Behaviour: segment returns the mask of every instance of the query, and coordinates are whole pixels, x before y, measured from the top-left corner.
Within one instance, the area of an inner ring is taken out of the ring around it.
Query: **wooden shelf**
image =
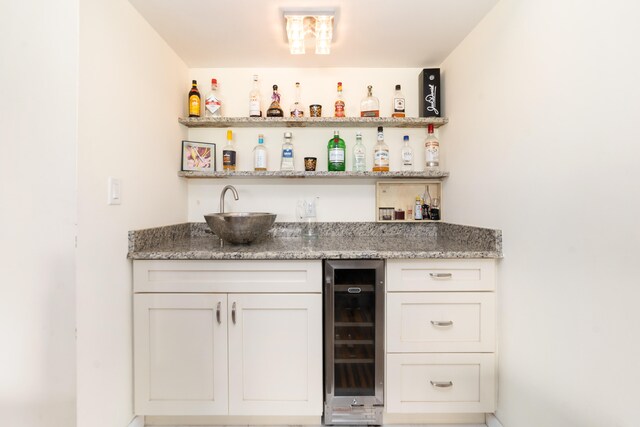
[[[187,127],[192,128],[201,127],[199,128],[260,127],[346,127],[352,128],[357,127],[379,127],[377,126],[400,128],[426,128],[428,124],[432,124],[437,128],[447,123],[449,118],[443,117],[417,118],[413,117],[407,118],[393,118],[389,117],[371,118],[350,117],[344,118],[325,117],[313,118],[309,117],[301,118],[278,118],[266,117],[260,118],[238,117],[201,117],[199,118],[178,118],[179,123]]]
[[[328,178],[333,179],[373,179],[441,179],[449,176],[449,172],[436,170],[438,171],[412,171],[408,172],[404,171],[376,172],[369,171],[363,172],[337,172],[317,171],[313,172],[303,171],[237,171],[231,172],[223,171],[211,172],[189,171],[179,171],[178,176],[186,178],[215,179],[242,178],[313,178],[324,179]]]

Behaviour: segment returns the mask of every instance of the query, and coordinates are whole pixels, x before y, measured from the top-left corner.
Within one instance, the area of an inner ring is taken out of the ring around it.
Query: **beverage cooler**
[[[384,378],[384,260],[326,260],[324,264],[324,318],[325,338],[324,343],[325,385],[324,425],[378,425],[382,423]]]

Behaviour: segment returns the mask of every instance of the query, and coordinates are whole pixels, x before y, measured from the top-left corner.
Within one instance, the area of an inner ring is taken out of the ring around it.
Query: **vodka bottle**
[[[199,91],[197,85],[197,81],[192,79],[192,86],[188,94],[188,105],[189,117],[200,117],[201,100]]]
[[[221,117],[221,101],[217,94],[217,87],[218,87],[216,79],[211,79],[211,91],[208,92],[205,98],[205,108],[204,112],[206,117]]]
[[[294,150],[292,142],[292,136],[291,132],[284,132],[284,141],[282,145],[281,158],[281,162],[280,171],[295,171],[294,160]]]
[[[253,87],[249,94],[249,117],[262,117],[261,106],[261,97],[258,82],[258,76],[253,74]]]
[[[264,139],[263,134],[258,134],[258,144],[254,147],[253,151],[254,163],[254,171],[267,171],[267,151],[264,145]]]
[[[227,143],[223,149],[223,170],[228,171],[236,171],[236,163],[237,159],[236,154],[236,150],[232,140],[233,136],[232,131],[228,129],[227,134]]]
[[[428,134],[425,140],[425,163],[427,170],[437,170],[439,167],[439,142],[434,133],[434,124],[428,124]]]
[[[404,144],[401,150],[402,168],[403,171],[412,171],[414,166],[414,161],[413,150],[409,144],[409,135],[403,136]]]
[[[356,132],[356,143],[353,148],[352,163],[352,170],[355,172],[361,172],[366,171],[366,149],[362,141],[362,137],[361,132]]]
[[[379,117],[379,102],[378,98],[372,95],[372,86],[370,85],[366,88],[368,89],[367,96],[363,98],[360,105],[360,117]]]
[[[302,105],[300,101],[300,83],[296,81],[295,88],[295,100],[293,104],[291,105],[290,109],[290,113],[291,117],[303,117],[304,115],[304,108]]]
[[[346,171],[345,162],[346,146],[344,141],[339,135],[339,131],[334,131],[334,136],[329,140],[328,145],[328,171]]]
[[[345,104],[342,92],[342,82],[338,82],[337,87],[337,97],[335,102],[334,111],[334,117],[345,117]]]
[[[399,118],[405,117],[405,98],[401,90],[401,85],[396,85],[394,94],[393,99],[393,110],[392,117]]]
[[[377,142],[374,147],[373,154],[373,171],[389,171],[389,150],[388,146],[384,141],[383,129],[380,125],[378,128]]]

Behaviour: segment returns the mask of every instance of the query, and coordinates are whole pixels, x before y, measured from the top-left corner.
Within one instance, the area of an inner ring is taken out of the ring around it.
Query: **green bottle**
[[[345,159],[346,145],[343,139],[339,137],[339,132],[334,130],[334,136],[329,140],[327,150],[328,148],[328,171],[345,171],[346,169]]]

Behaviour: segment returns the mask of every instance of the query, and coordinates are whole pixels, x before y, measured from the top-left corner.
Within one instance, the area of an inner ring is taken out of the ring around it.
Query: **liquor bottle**
[[[379,102],[378,98],[372,95],[372,85],[367,86],[368,91],[366,97],[362,99],[360,106],[360,112],[361,110],[360,117],[379,117]]]
[[[228,129],[227,134],[227,143],[223,149],[223,170],[228,171],[236,171],[236,159],[237,161],[236,151],[232,140],[233,136],[232,131]]]
[[[258,144],[254,147],[253,151],[254,163],[254,171],[267,171],[267,151],[264,145],[264,139],[263,134],[258,134]]]
[[[417,220],[422,220],[423,218],[422,205],[422,201],[421,199],[418,195],[415,200],[414,213],[414,219]]]
[[[280,105],[280,95],[277,90],[279,86],[273,85],[272,101],[268,110],[267,111],[267,117],[283,117],[283,111]]]
[[[345,117],[345,104],[342,92],[342,82],[338,82],[337,85],[337,97],[335,102],[334,113],[334,117]]]
[[[425,162],[427,170],[435,170],[439,168],[439,142],[434,133],[434,124],[428,124],[428,134],[425,140]]]
[[[258,76],[253,74],[253,87],[249,94],[249,117],[262,117],[261,106],[261,97],[258,82]]]
[[[357,172],[362,172],[366,171],[366,149],[362,141],[362,137],[361,132],[356,132],[356,143],[353,148],[352,165],[352,171]]]
[[[345,162],[346,145],[343,139],[339,135],[339,131],[334,131],[334,136],[329,140],[327,148],[328,150],[328,171],[346,171]]]
[[[220,99],[217,94],[217,79],[211,79],[211,91],[208,92],[205,98],[205,108],[204,112],[206,117],[221,117],[221,103]]]
[[[280,171],[295,171],[294,160],[294,150],[292,142],[292,136],[291,132],[284,132],[284,141],[282,145],[281,158],[281,162]]]
[[[414,162],[413,157],[413,150],[409,144],[409,136],[405,135],[403,138],[404,144],[401,150],[402,168],[403,171],[412,171]]]
[[[192,86],[188,94],[188,105],[189,117],[200,117],[200,110],[201,100],[199,91],[197,87],[197,81],[192,79]]]
[[[304,115],[304,108],[300,102],[300,83],[296,81],[295,88],[295,100],[293,104],[291,105],[290,110],[291,117],[303,117]]]
[[[393,109],[392,117],[396,118],[400,118],[405,117],[405,98],[401,91],[401,85],[395,85],[395,90],[393,100],[393,105],[394,111]]]
[[[380,125],[378,128],[377,142],[374,147],[373,154],[373,171],[389,171],[389,150],[388,146],[384,141],[383,129]]]

